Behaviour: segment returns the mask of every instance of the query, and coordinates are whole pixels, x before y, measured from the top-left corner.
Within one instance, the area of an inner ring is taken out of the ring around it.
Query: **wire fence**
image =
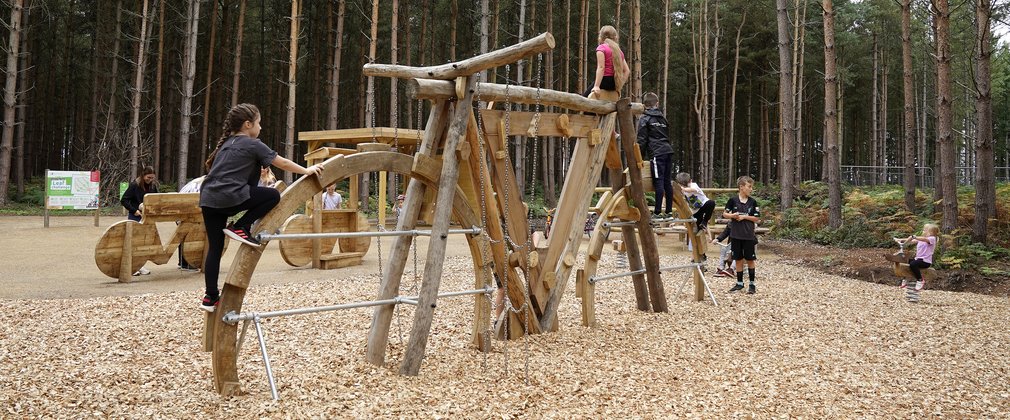
[[[865,166],[841,165],[841,181],[857,186],[894,184],[899,185],[904,184],[904,167],[886,166]],[[933,168],[927,167],[915,167],[916,185],[921,188],[933,188],[935,184],[935,178]],[[955,174],[956,182],[960,185],[975,185],[975,167],[955,167]],[[994,172],[995,182],[1010,182],[1010,167],[996,167]]]

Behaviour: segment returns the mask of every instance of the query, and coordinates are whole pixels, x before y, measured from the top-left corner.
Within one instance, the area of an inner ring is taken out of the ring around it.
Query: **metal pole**
[[[699,268],[704,264],[698,263],[692,263],[678,266],[661,267],[659,270],[661,272],[678,270],[688,268]]]
[[[245,339],[249,324],[250,320],[245,320],[243,323],[243,327],[236,348],[236,353],[237,355],[240,351]]]
[[[258,313],[246,313],[238,314],[230,312],[224,316],[223,321],[229,324],[233,324],[239,321],[248,320],[257,317],[263,319],[284,316],[305,314],[346,309],[387,305],[399,303],[397,299],[389,299],[374,301],[359,302],[328,306],[303,308],[277,311]]]
[[[279,398],[269,359],[266,348],[265,342],[260,323],[260,317],[253,314],[253,321],[258,338],[259,344],[271,391],[272,396],[275,401],[280,399]]]
[[[408,298],[407,298],[402,297],[398,299],[399,303],[409,304],[412,305],[417,306],[418,304],[417,300]]]
[[[599,281],[617,278],[624,277],[632,276],[634,275],[647,273],[645,269],[640,269],[642,270],[638,270],[620,273],[602,276],[595,276],[591,277],[588,281],[590,284],[594,284]]]
[[[714,306],[718,306],[718,304],[715,297],[710,288],[700,267],[697,267],[696,270],[698,271],[705,289],[708,293],[710,297],[712,300]]]
[[[261,241],[278,240],[303,239],[351,238],[372,237],[409,236],[431,236],[431,230],[408,230],[408,231],[340,232],[312,233],[286,234],[261,234],[257,236]],[[475,235],[481,233],[481,229],[476,227],[469,229],[451,229],[446,233],[451,234],[466,234]]]
[[[487,286],[487,288],[462,291],[458,291],[442,293],[437,295],[438,298],[453,297],[458,296],[471,295],[491,293],[495,290]]]

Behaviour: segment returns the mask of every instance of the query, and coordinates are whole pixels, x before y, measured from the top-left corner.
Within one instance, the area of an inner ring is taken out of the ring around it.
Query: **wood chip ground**
[[[808,269],[771,262],[759,262],[757,295],[727,294],[732,279],[709,278],[720,306],[673,295],[686,273],[663,274],[670,313],[646,313],[635,310],[633,288],[628,280],[604,281],[597,286],[597,329],[580,327],[579,302],[570,283],[560,310],[561,331],[507,343],[496,341],[493,353],[481,354],[468,347],[473,297],[440,300],[420,377],[406,377],[396,374],[413,319],[411,307],[401,307],[393,322],[386,367],[371,366],[362,360],[372,311],[365,309],[265,320],[264,329],[281,400],[273,402],[253,331],[239,353],[239,373],[246,395],[224,399],[213,391],[210,353],[200,352],[203,313],[197,310],[198,290],[119,297],[43,300],[0,300],[0,418],[266,418],[339,417],[618,418],[635,417],[758,418],[781,417],[852,418],[1005,418],[1010,415],[1010,337],[1007,332],[1008,299],[969,294],[926,290],[919,305],[906,302],[898,288],[819,274]],[[255,275],[244,309],[262,311],[373,299],[378,275],[343,277],[335,270],[333,281],[257,286]],[[472,264],[467,257],[448,258],[441,290],[472,289]],[[604,254],[600,274],[616,272],[614,254]],[[403,293],[416,286],[408,266]],[[664,256],[663,265],[683,264],[683,260]]]

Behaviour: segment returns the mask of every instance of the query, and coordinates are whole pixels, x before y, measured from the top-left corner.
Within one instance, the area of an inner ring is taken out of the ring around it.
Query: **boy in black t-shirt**
[[[754,180],[747,176],[742,176],[737,179],[739,189],[738,195],[731,198],[727,203],[723,217],[730,219],[729,227],[731,231],[730,236],[732,251],[736,264],[737,283],[729,292],[735,292],[743,289],[743,262],[747,261],[749,281],[748,294],[756,294],[755,277],[755,266],[756,256],[755,247],[757,243],[755,232],[756,223],[760,222],[760,214],[757,201],[750,196],[753,189]]]

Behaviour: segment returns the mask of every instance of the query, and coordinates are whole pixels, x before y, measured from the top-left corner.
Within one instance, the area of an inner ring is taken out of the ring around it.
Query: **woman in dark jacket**
[[[149,166],[145,166],[138,177],[134,181],[130,182],[129,186],[121,199],[121,203],[128,213],[128,219],[139,222],[142,218],[142,204],[147,193],[158,193],[156,177],[153,167]],[[142,266],[137,272],[133,273],[134,276],[150,274],[150,271]]]
[[[153,167],[145,165],[140,176],[130,183],[128,188],[121,199],[121,203],[128,212],[128,220],[141,221],[142,215],[142,211],[141,207],[144,197],[148,193],[158,193],[156,177]]]

